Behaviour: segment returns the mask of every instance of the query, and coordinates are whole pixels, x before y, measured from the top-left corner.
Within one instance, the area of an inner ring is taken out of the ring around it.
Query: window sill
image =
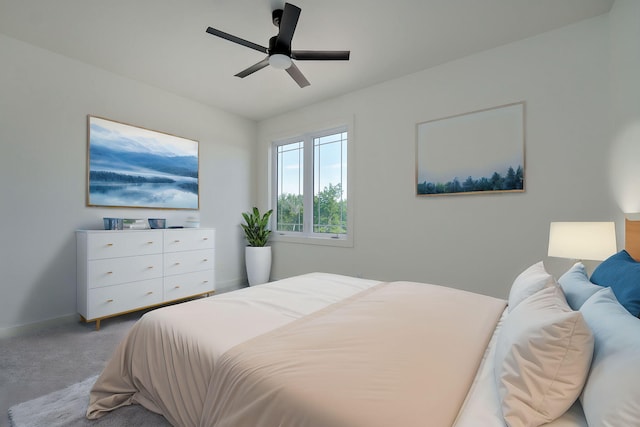
[[[271,241],[281,243],[285,243],[304,244],[324,246],[343,247],[353,247],[353,237],[349,235],[345,237],[336,238],[330,237],[322,237],[300,236],[277,232],[273,232],[271,235]]]

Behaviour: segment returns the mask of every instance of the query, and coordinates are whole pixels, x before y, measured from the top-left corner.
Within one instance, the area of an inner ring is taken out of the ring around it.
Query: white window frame
[[[354,141],[352,127],[349,123],[315,131],[303,132],[294,137],[282,138],[272,141],[270,149],[270,179],[271,183],[270,196],[270,204],[274,212],[272,216],[272,229],[271,240],[275,242],[282,242],[344,247],[353,247],[353,220],[354,200],[353,196],[354,182],[353,177],[354,159],[353,155],[354,149]],[[343,132],[347,134],[347,233],[338,235],[325,233],[313,233],[313,224],[314,164],[314,139]],[[302,232],[282,231],[276,230],[278,186],[278,170],[277,166],[278,146],[294,143],[304,140],[303,159],[304,164],[303,181],[303,203],[304,207],[303,224],[304,229]]]

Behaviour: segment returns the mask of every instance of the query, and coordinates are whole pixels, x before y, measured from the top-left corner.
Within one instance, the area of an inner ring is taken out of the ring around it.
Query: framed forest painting
[[[416,193],[420,196],[506,192],[523,192],[525,187],[525,141],[524,102],[521,102],[419,123],[417,124],[416,169]]]
[[[88,116],[88,166],[87,205],[93,206],[151,208],[170,209],[199,209],[199,142],[94,116]]]

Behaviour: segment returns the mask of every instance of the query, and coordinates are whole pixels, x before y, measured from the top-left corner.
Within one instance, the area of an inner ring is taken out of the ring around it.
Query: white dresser
[[[96,329],[100,329],[100,321],[106,318],[175,301],[213,293],[215,288],[214,256],[215,252],[215,230],[204,228],[186,229],[142,230],[80,230],[76,231],[77,253],[77,311],[85,322],[96,321]]]

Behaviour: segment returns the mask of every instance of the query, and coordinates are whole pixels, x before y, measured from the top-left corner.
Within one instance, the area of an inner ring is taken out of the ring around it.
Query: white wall
[[[201,225],[217,228],[216,278],[218,288],[237,287],[245,282],[240,221],[240,213],[252,205],[252,152],[256,134],[255,123],[102,70],[0,35],[0,177],[0,334],[17,326],[75,314],[75,230],[79,228],[101,228],[103,216],[134,217],[167,217],[170,224],[181,225],[188,216],[199,216]],[[86,207],[86,199],[87,113],[193,139],[200,141],[200,211],[169,211]]]
[[[606,164],[609,148],[609,35],[607,15],[478,54],[268,120],[259,123],[259,180],[257,186],[261,206],[267,206],[268,148],[273,135],[284,135],[292,129],[352,114],[356,126],[349,143],[356,144],[355,155],[355,197],[348,206],[355,211],[355,247],[338,248],[274,242],[273,277],[280,278],[311,271],[326,271],[389,280],[416,280],[447,285],[497,296],[505,296],[514,277],[530,264],[546,258],[549,222],[561,220],[619,220],[620,214],[610,195]],[[526,193],[433,197],[415,197],[415,123],[518,101],[526,101]],[[567,261],[546,259],[550,269],[556,274],[570,265]]]
[[[616,0],[609,14],[611,45],[611,104],[613,139],[611,162],[612,190],[623,212],[640,213],[640,47],[640,0]]]
[[[255,124],[235,116],[0,35],[0,237],[0,334],[18,326],[75,313],[75,228],[100,228],[102,216],[165,216],[176,224],[195,213],[188,211],[117,210],[85,207],[86,114],[92,114],[199,140],[201,164],[201,225],[217,227],[217,286],[232,288],[244,283],[243,246],[238,214],[253,204],[267,206],[267,152],[271,136],[345,117],[353,118],[355,126],[351,141],[355,146],[355,195],[349,207],[355,211],[355,247],[343,248],[274,243],[274,279],[311,271],[327,271],[391,280],[405,279],[439,283],[504,297],[513,277],[528,265],[543,258],[554,272],[560,272],[569,262],[545,258],[549,222],[555,220],[617,220],[620,234],[622,216],[609,188],[630,180],[608,172],[606,158],[617,159],[619,135],[640,117],[640,54],[637,48],[640,3],[635,0],[618,0],[608,15],[440,66]],[[417,198],[414,194],[415,123],[522,100],[526,101],[526,193],[514,194]],[[621,157],[640,159],[637,140],[632,137]]]

